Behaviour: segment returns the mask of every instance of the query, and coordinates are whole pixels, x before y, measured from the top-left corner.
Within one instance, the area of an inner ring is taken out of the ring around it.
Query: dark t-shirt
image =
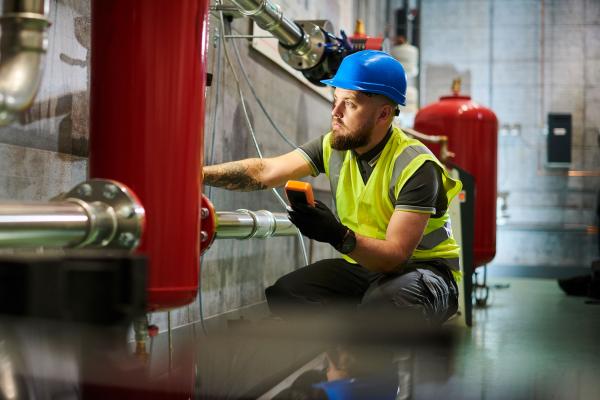
[[[394,205],[396,210],[427,213],[435,217],[441,217],[446,211],[447,206],[444,192],[441,172],[438,166],[432,161],[426,161],[409,179],[400,191]],[[323,135],[304,144],[297,150],[311,165],[314,176],[325,172],[322,147]],[[384,139],[376,146],[368,152],[362,155],[357,155],[358,167],[365,184],[368,180],[391,134],[391,129]]]

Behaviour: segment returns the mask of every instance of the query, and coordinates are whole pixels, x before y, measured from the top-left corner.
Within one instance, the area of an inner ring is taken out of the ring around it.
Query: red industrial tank
[[[206,75],[206,47],[208,0],[93,0],[92,5],[92,55],[90,122],[90,156],[89,165],[91,177],[115,179],[128,185],[139,197],[146,211],[146,228],[139,251],[149,257],[148,290],[148,305],[150,310],[175,308],[192,302],[196,297],[198,286],[201,178],[205,103],[204,98]]]
[[[441,97],[439,102],[431,104],[421,109],[415,117],[414,130],[433,135],[443,135],[448,137],[448,147],[455,155],[452,162],[474,176],[476,186],[475,207],[474,249],[474,268],[488,263],[494,258],[496,250],[496,208],[497,186],[497,140],[498,124],[496,115],[490,110],[472,101],[470,96],[459,94],[460,89],[457,85],[453,85],[454,94]]]

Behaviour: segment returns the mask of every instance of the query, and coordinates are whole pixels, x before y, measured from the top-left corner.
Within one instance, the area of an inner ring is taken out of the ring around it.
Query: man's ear
[[[394,108],[390,105],[386,104],[381,107],[378,118],[378,122],[381,121],[387,122],[390,117],[392,117],[393,119],[394,113]]]

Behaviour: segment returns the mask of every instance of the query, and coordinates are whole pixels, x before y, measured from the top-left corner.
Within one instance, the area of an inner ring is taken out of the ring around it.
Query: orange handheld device
[[[297,181],[291,180],[286,183],[285,188],[286,195],[290,204],[307,204],[310,206],[314,207],[315,203],[311,184],[307,182]]]

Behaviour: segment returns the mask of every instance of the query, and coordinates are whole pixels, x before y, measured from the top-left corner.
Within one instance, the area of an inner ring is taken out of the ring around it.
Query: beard
[[[375,122],[371,120],[367,120],[365,123],[355,130],[344,134],[340,133],[340,128],[333,128],[330,140],[330,144],[333,149],[341,151],[354,149],[360,147],[362,147],[368,144],[372,131],[375,125]]]

